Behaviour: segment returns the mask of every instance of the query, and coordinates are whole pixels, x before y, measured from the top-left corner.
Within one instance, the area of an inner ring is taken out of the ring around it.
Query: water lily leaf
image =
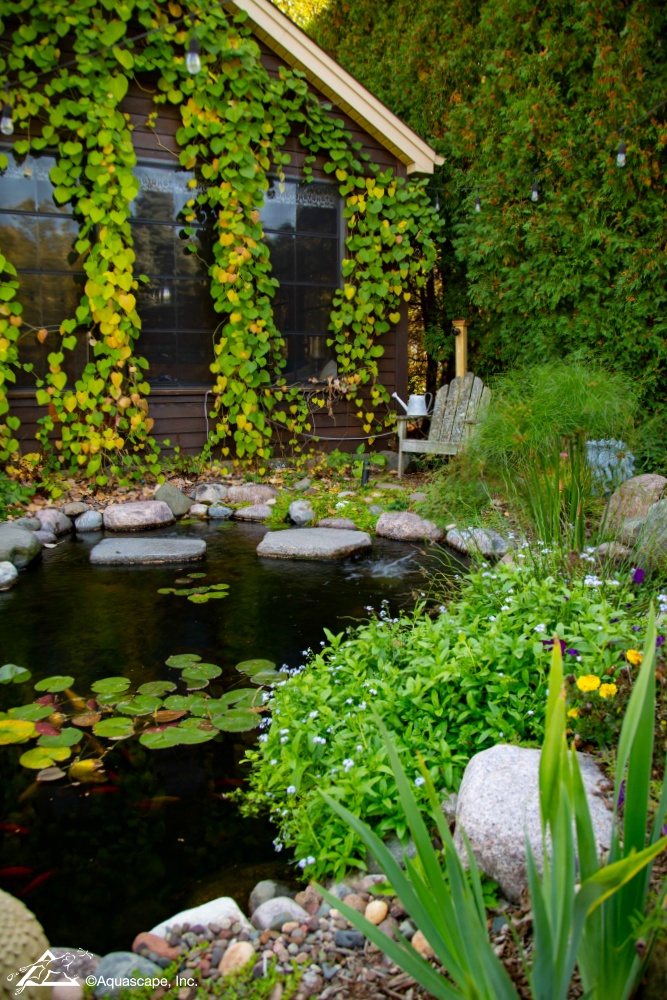
[[[203,663],[199,663],[183,670],[182,677],[187,680],[209,680],[219,676],[222,672],[221,668],[215,664]]]
[[[91,712],[85,714],[79,715],[72,718],[72,724],[81,727],[91,727],[100,721],[101,717],[100,713]]]
[[[139,741],[142,745],[150,749],[165,749],[177,745],[177,740],[171,737],[170,734],[176,727],[170,727],[162,730],[145,732],[140,735]]]
[[[160,595],[167,595],[172,594],[177,592],[174,588],[161,588],[156,591]]]
[[[34,685],[35,690],[40,691],[44,691],[52,693],[63,691],[67,688],[71,687],[74,682],[74,678],[70,676],[58,675],[54,675],[40,681]]]
[[[37,770],[41,770],[51,767],[55,761],[61,761],[70,756],[71,752],[68,747],[52,748],[34,747],[21,755],[19,762],[26,768]]]
[[[194,729],[205,731],[217,731],[216,727],[207,719],[205,719],[194,717],[190,717],[179,724],[179,728]]]
[[[82,735],[79,730],[72,728],[65,728],[56,735],[41,735],[38,741],[38,746],[46,748],[67,747],[71,747],[80,742]]]
[[[257,688],[239,688],[225,693],[217,701],[219,709],[216,708],[216,715],[221,711],[226,711],[232,704],[238,708],[247,708],[254,707],[256,702],[261,704],[261,695]],[[213,710],[210,706],[210,710],[213,715]]]
[[[183,729],[179,726],[172,727],[171,732],[178,731],[178,739],[176,745],[180,744],[193,745],[207,742],[216,737],[218,733],[217,727],[212,727],[206,730],[190,728]]]
[[[155,720],[159,723],[169,723],[177,720],[188,714],[183,710],[160,710],[155,713]]]
[[[0,667],[0,684],[6,684],[13,683],[17,684],[25,682],[31,678],[31,672],[25,668],[14,664],[9,663]]]
[[[211,585],[210,590],[216,591],[229,590],[230,586],[227,584],[221,583]]]
[[[178,669],[184,669],[202,660],[200,655],[187,653],[170,656],[166,661],[166,665]]]
[[[33,722],[27,720],[12,718],[7,719],[0,719],[0,745],[5,745],[24,742],[35,734],[35,727]]]
[[[287,673],[282,672],[267,670],[255,673],[249,678],[252,682],[258,685],[274,685],[281,681],[287,679]]]
[[[40,770],[36,777],[36,781],[39,783],[48,782],[58,780],[66,776],[66,772],[55,766],[51,766]]]
[[[60,731],[56,727],[45,721],[39,721],[35,723],[35,732],[42,736],[58,736]]]
[[[34,722],[50,717],[53,713],[53,705],[35,704],[23,706],[10,709],[9,714],[12,718],[21,719]]]
[[[194,701],[194,695],[175,695],[169,697],[164,700],[164,709],[182,711],[191,711]]]
[[[252,677],[256,673],[267,671],[275,671],[276,663],[265,659],[250,659],[237,664],[235,669]]]
[[[157,696],[159,697],[175,690],[177,685],[169,681],[152,681],[142,684],[138,689],[138,694],[142,695]]]
[[[189,574],[188,575],[188,579],[199,579],[204,578],[207,574],[203,572],[194,572]]]
[[[116,704],[116,710],[126,715],[137,716],[147,715],[151,714],[162,706],[162,698],[146,695],[136,695],[133,699],[126,701],[121,701]]]
[[[98,706],[113,706],[120,700],[128,700],[127,696],[128,692],[116,692],[118,693],[98,694],[96,699]]]
[[[108,780],[108,776],[101,761],[94,759],[88,759],[74,762],[68,769],[68,774],[71,780],[84,783],[103,783]]]
[[[180,745],[192,745],[207,742],[217,736],[217,730],[205,731],[197,729],[185,729],[178,726],[172,726],[160,732],[143,733],[140,738],[140,743],[151,749],[163,749]]]
[[[132,735],[134,731],[134,724],[130,719],[122,718],[111,718],[100,721],[93,726],[93,733],[98,736],[110,738],[122,738]]]
[[[257,727],[260,722],[260,717],[257,713],[244,709],[232,709],[223,714],[214,716],[211,720],[214,726],[223,731],[228,732],[238,732],[249,731]]]
[[[95,692],[103,695],[124,693],[130,687],[131,681],[124,677],[109,677],[99,680],[92,684],[91,689]]]

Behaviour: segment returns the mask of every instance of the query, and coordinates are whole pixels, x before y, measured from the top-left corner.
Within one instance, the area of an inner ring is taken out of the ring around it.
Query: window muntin
[[[7,258],[16,268],[20,286],[18,297],[23,307],[23,324],[19,339],[19,358],[22,363],[33,363],[34,373],[17,372],[17,386],[33,386],[35,376],[43,377],[47,370],[47,355],[58,348],[60,341],[59,326],[65,318],[74,316],[81,299],[86,278],[80,258],[74,249],[80,227],[72,215],[70,206],[57,204],[52,197],[53,187],[48,174],[57,161],[52,157],[26,158],[19,164],[10,152],[8,166],[0,179],[0,247]],[[71,380],[80,374],[88,359],[87,339],[84,331],[78,331],[76,349],[66,352],[62,367]],[[49,331],[44,344],[37,341],[37,331],[43,327]]]

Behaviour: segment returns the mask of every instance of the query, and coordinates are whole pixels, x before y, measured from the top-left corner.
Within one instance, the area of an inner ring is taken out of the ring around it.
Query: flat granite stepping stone
[[[104,529],[113,531],[142,530],[166,526],[174,523],[175,518],[169,506],[163,501],[155,500],[151,501],[136,501],[118,504],[112,504],[106,507],[103,515]]]
[[[340,559],[359,552],[370,550],[372,546],[371,537],[367,532],[345,530],[330,528],[297,528],[270,532],[265,535],[256,550],[258,555],[272,558],[293,559]]]
[[[90,562],[96,565],[125,565],[175,563],[193,561],[204,558],[206,551],[206,541],[199,539],[183,539],[120,538],[116,539],[105,539],[97,544],[90,552]]]

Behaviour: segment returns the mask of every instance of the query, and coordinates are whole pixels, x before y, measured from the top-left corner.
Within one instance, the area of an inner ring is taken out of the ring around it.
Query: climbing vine
[[[132,78],[151,91],[155,105],[167,103],[180,107],[182,124],[177,133],[181,166],[194,174],[183,221],[186,234],[193,237],[200,212],[214,219],[213,259],[209,261],[210,291],[220,322],[214,334],[208,456],[216,449],[235,463],[267,461],[276,429],[283,428],[294,448],[312,429],[305,394],[280,376],[282,337],[274,322],[272,301],[277,287],[259,216],[272,173],[282,179],[290,157],[283,151],[288,136],[296,131],[306,152],[303,180],[310,181],[315,164],[336,178],[348,226],[342,288],[334,297],[327,342],[335,347],[341,391],[355,402],[364,433],[371,439],[386,420],[388,396],[378,377],[383,335],[398,321],[411,284],[421,285],[435,260],[438,221],[422,182],[405,181],[371,163],[345,129],[311,93],[301,72],[283,68],[278,78],[269,76],[242,12],[230,17],[216,4],[184,21],[186,10],[176,3],[159,4],[151,0],[79,0],[59,4],[15,0],[4,5],[0,28],[10,46],[0,65],[0,92],[7,82],[18,136],[12,147],[16,156],[55,150],[56,164],[51,172],[56,203],[69,204],[81,227],[75,247],[87,277],[76,315],[62,318],[59,348],[48,355],[48,373],[36,381],[38,403],[50,405],[39,432],[44,448],[56,429],[60,463],[105,483],[107,475],[160,470],[148,407],[147,361],[140,355],[141,322],[135,294],[143,277],[136,272],[129,208],[139,189],[129,116],[122,105]],[[16,449],[17,419],[8,413],[7,388],[21,364],[18,343],[22,322],[19,284],[11,263],[0,256],[0,460]],[[84,329],[93,358],[71,386],[64,371],[66,355],[75,348]],[[193,76],[186,70],[185,54],[192,31],[200,43],[202,69]],[[309,391],[310,405],[326,406],[326,392]],[[74,59],[63,58],[64,39],[74,47]]]

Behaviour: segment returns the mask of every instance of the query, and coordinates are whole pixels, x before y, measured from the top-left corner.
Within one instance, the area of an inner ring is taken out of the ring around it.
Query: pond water
[[[419,547],[375,539],[372,556],[340,563],[258,559],[254,550],[267,528],[228,522],[221,525],[181,525],[163,535],[204,537],[208,545],[206,562],[185,567],[91,567],[87,555],[100,536],[64,540],[24,573],[13,590],[0,594],[0,663],[13,662],[32,670],[33,681],[54,674],[74,675],[76,693],[87,694],[91,683],[108,675],[125,675],[137,684],[156,679],[178,679],[164,662],[173,653],[192,652],[224,669],[211,691],[217,694],[239,682],[236,662],[259,656],[292,667],[301,664],[308,647],[319,648],[324,626],[336,632],[369,616],[364,607],[387,601],[392,614],[413,603],[413,593],[425,584]],[[272,850],[273,827],[261,820],[245,820],[223,796],[241,784],[245,771],[238,762],[257,734],[239,733],[199,746],[148,752],[135,741],[117,743],[107,759],[110,779],[106,785],[74,786],[65,781],[37,786],[33,774],[18,765],[19,747],[0,747],[0,887],[22,898],[41,920],[51,944],[105,951],[130,948],[133,936],[180,909],[219,895],[232,895],[245,907],[250,888],[262,877],[293,878],[288,859]],[[206,570],[205,583],[229,583],[229,597],[197,605],[181,597],[156,593],[192,570]],[[32,700],[32,684],[0,687],[0,710]]]

